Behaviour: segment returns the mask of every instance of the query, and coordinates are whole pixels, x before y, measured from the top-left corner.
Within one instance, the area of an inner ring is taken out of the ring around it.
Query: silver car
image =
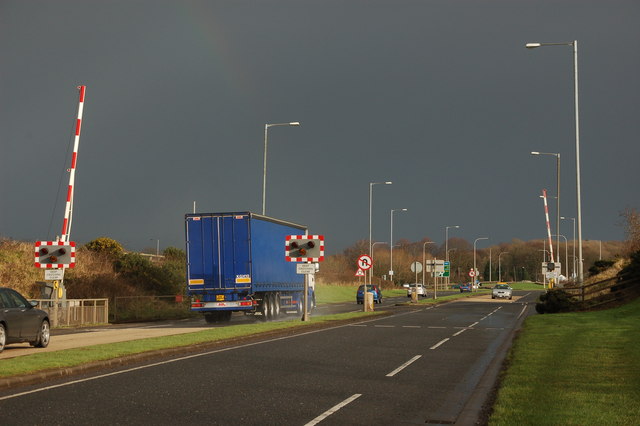
[[[501,298],[505,298],[512,299],[512,289],[508,284],[504,283],[500,283],[496,285],[495,285],[492,290],[492,299]]]
[[[419,283],[413,283],[411,284],[405,284],[404,287],[407,288],[407,297],[411,297],[412,295],[413,290],[415,287],[417,295],[421,297],[426,297],[427,295],[427,291],[423,284]]]

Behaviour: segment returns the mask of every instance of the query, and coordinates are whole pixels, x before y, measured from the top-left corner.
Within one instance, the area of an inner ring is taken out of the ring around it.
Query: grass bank
[[[626,305],[612,310],[592,312],[541,315],[528,318],[512,349],[508,360],[509,365],[503,379],[489,424],[494,425],[508,425],[519,424],[622,425],[637,424],[640,415],[640,298]]]
[[[34,373],[47,370],[73,367],[97,361],[103,361],[151,351],[209,343],[235,338],[244,337],[277,330],[309,327],[323,322],[330,326],[332,322],[370,316],[379,315],[383,312],[358,312],[330,315],[313,318],[308,322],[302,322],[297,319],[288,321],[256,323],[218,327],[191,333],[98,345],[52,352],[38,353],[13,358],[3,359],[0,371],[0,378]]]

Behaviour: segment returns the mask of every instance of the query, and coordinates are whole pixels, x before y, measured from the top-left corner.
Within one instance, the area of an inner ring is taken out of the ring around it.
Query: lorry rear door
[[[249,215],[218,215],[210,216],[202,215],[200,216],[187,216],[186,220],[187,248],[187,277],[190,291],[221,289],[227,290],[251,288],[251,268],[249,244]]]

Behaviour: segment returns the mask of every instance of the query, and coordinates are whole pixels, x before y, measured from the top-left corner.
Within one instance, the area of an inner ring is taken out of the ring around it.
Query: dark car
[[[382,295],[381,291],[378,286],[374,285],[367,285],[367,292],[373,294],[374,299],[374,303],[382,303]],[[356,302],[361,305],[363,302],[364,285],[359,285],[356,296]]]
[[[470,292],[472,291],[472,287],[471,283],[463,283],[459,285],[459,289],[461,293],[467,291],[465,292]]]
[[[6,344],[29,342],[32,346],[44,348],[48,346],[50,339],[50,324],[48,315],[45,311],[35,308],[33,304],[16,291],[10,288],[0,287],[0,352],[2,352]]]

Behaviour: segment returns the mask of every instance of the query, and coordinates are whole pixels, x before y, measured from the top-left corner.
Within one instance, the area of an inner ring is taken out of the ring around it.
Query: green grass
[[[232,325],[185,334],[98,345],[52,352],[39,353],[1,360],[0,378],[33,373],[46,370],[73,367],[96,361],[101,361],[157,350],[220,341],[227,339],[248,336],[275,330],[304,327],[315,324],[383,314],[383,312],[357,312],[329,315],[313,318],[308,322],[302,322],[298,320]]]
[[[490,421],[490,425],[503,425],[524,424],[529,425],[552,424],[575,425],[623,425],[638,424],[640,412],[640,298],[626,305],[612,310],[591,312],[541,315],[527,318],[521,334],[514,344],[509,358],[510,364],[505,374]]]

